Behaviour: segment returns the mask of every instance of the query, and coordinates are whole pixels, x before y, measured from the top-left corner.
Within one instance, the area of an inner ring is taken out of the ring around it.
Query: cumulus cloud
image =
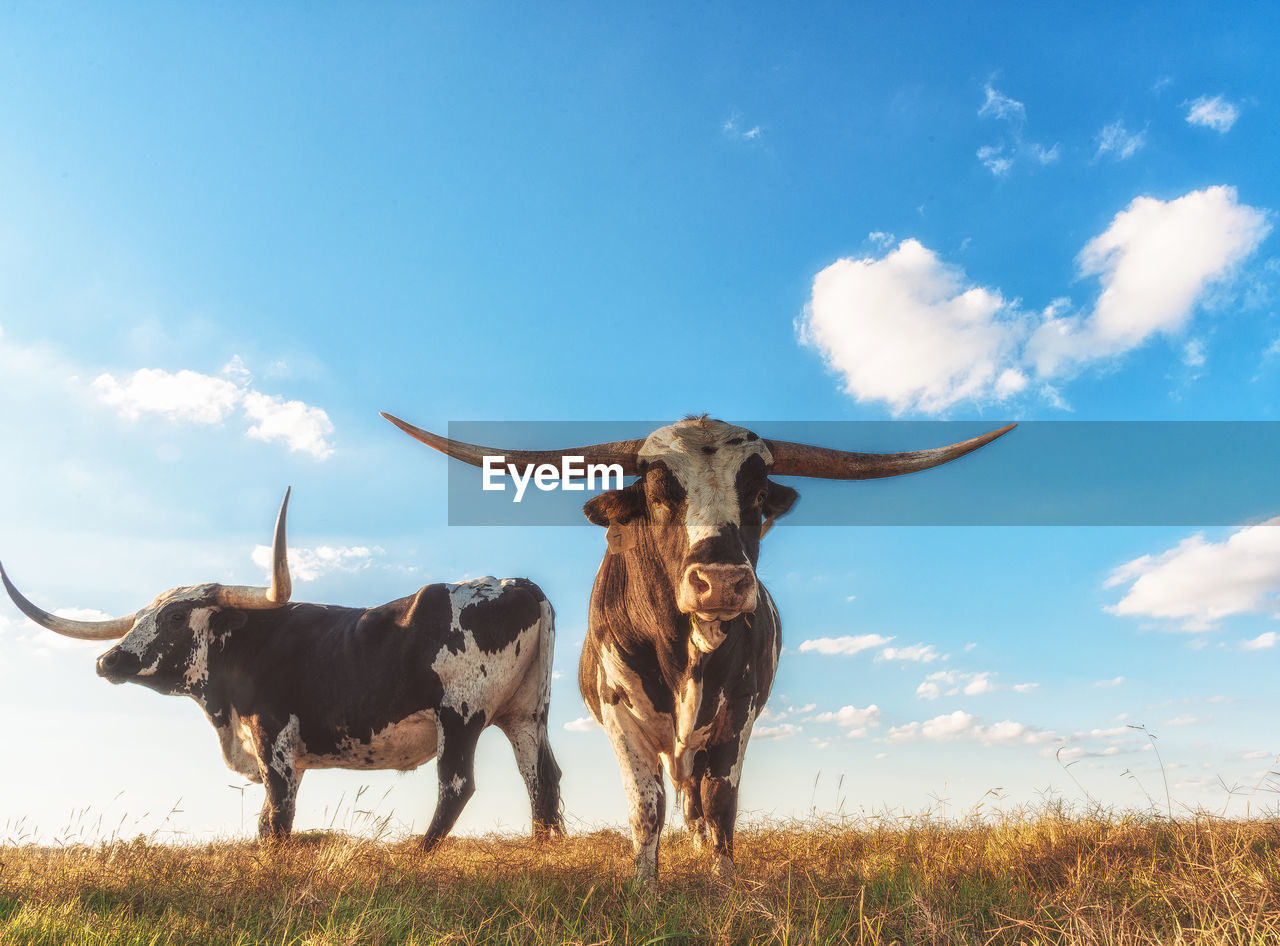
[[[752,739],[783,739],[791,737],[803,731],[801,726],[790,723],[783,723],[775,725],[757,726],[752,729]]]
[[[1275,646],[1280,636],[1275,631],[1267,631],[1241,644],[1241,648],[1247,650],[1254,650],[1269,649]]]
[[[354,572],[370,567],[375,556],[382,554],[383,550],[378,547],[353,546],[349,547],[332,547],[323,545],[312,548],[290,547],[288,551],[290,573],[294,580],[302,582],[312,581],[326,574],[339,571]],[[264,545],[255,545],[252,554],[252,561],[269,575],[272,565],[272,548]]]
[[[203,424],[221,423],[236,409],[243,395],[241,388],[232,381],[187,370],[171,373],[158,369],[140,369],[122,380],[105,373],[93,381],[92,388],[103,402],[116,408],[119,414],[129,420],[136,420],[144,413],[156,413],[175,421]]]
[[[880,710],[875,703],[861,709],[847,705],[836,711],[823,712],[807,718],[806,722],[834,724],[845,730],[849,737],[860,737],[866,735],[868,729],[879,727]]]
[[[1104,610],[1116,615],[1151,617],[1177,622],[1182,630],[1196,632],[1216,629],[1220,620],[1234,615],[1265,612],[1280,612],[1280,516],[1262,524],[1240,529],[1221,542],[1208,542],[1201,533],[1191,536],[1159,555],[1144,555],[1114,569],[1104,587],[1128,586],[1124,598]]]
[[[588,732],[593,730],[599,728],[599,723],[593,718],[589,716],[584,716],[565,723],[563,727],[566,731],[581,732]]]
[[[92,382],[92,388],[102,402],[114,407],[123,418],[136,421],[144,414],[158,415],[175,422],[210,425],[223,423],[239,409],[250,423],[245,435],[264,441],[282,440],[292,451],[305,452],[321,460],[333,453],[329,439],[334,429],[325,411],[296,400],[287,400],[249,388],[252,377],[239,357],[235,356],[223,369],[221,378],[185,369],[172,373],[159,369],[141,369],[121,378],[105,372]]]
[[[1029,692],[1039,685],[1034,683],[1025,683],[1006,686],[998,683],[992,678],[996,675],[991,672],[965,672],[949,670],[930,673],[917,688],[916,693],[920,699],[932,700],[945,696],[967,695],[971,696],[984,694],[1000,690],[1010,690],[1021,693]]]
[[[940,656],[932,645],[919,643],[903,647],[884,647],[876,657],[876,661],[900,661],[930,663],[939,658]]]
[[[1116,676],[1116,677],[1108,679],[1096,681],[1093,684],[1094,687],[1107,687],[1107,688],[1119,686],[1126,682],[1126,678],[1123,676]]]
[[[1201,96],[1185,104],[1189,108],[1185,120],[1190,124],[1208,128],[1223,134],[1227,133],[1233,126],[1239,116],[1240,108],[1220,95],[1210,96]]]
[[[292,451],[306,452],[319,459],[327,458],[333,451],[327,438],[333,434],[333,426],[325,411],[296,400],[287,400],[249,390],[244,397],[243,406],[245,415],[255,423],[247,429],[247,436],[264,441],[283,440]]]
[[[1151,197],[1139,197],[1114,218],[1107,230],[1087,244],[1077,259],[1081,276],[1098,278],[1102,290],[1087,317],[1050,315],[1029,340],[1027,353],[1040,375],[1050,376],[1068,369],[1072,363],[1116,355],[1131,350],[1156,333],[1174,333],[1186,326],[1195,305],[1207,288],[1232,273],[1235,267],[1254,251],[1271,229],[1264,212],[1240,203],[1233,187],[1215,186],[1165,202]]]
[[[995,288],[981,286],[919,242],[908,238],[879,257],[839,259],[815,275],[810,299],[796,325],[800,341],[818,351],[854,400],[883,402],[893,412],[942,413],[960,403],[998,404],[1031,389],[1058,406],[1066,406],[1053,383],[1092,362],[1122,355],[1156,335],[1182,332],[1209,290],[1229,279],[1269,233],[1268,213],[1240,202],[1233,187],[1213,186],[1167,201],[1141,196],[1114,217],[1106,231],[1088,242],[1077,259],[1080,276],[1098,281],[1093,304],[1077,310],[1064,298],[1055,299],[1035,317]],[[1204,355],[1202,346],[1182,350],[1193,361]]]
[[[843,377],[845,391],[858,400],[884,400],[896,414],[911,409],[937,413],[961,401],[996,399],[1026,383],[1014,365],[1019,328],[1011,318],[1011,308],[999,291],[968,284],[961,269],[945,263],[915,239],[905,240],[881,259],[840,259],[815,276],[811,298],[799,326],[802,341],[821,351],[829,366]]]
[[[1122,120],[1118,119],[1116,121],[1103,127],[1097,136],[1098,146],[1095,156],[1095,160],[1107,155],[1119,160],[1126,160],[1138,152],[1145,145],[1146,131],[1128,132]]]
[[[999,744],[1037,744],[1051,741],[1054,737],[1052,733],[1009,720],[985,725],[974,715],[957,710],[922,722],[915,721],[889,729],[885,737],[886,742],[901,742],[917,740],[936,741],[971,740],[988,745]]]
[[[863,651],[884,645],[894,638],[875,634],[865,634],[863,635],[819,638],[803,641],[797,649],[801,652],[813,652],[830,656],[834,655],[851,656]]]

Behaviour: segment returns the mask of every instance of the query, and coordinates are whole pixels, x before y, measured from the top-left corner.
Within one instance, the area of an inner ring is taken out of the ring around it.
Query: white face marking
[[[192,611],[189,625],[194,633],[194,646],[189,658],[187,668],[184,674],[184,682],[188,688],[208,683],[208,659],[210,638],[209,631],[209,624],[213,611],[209,608],[198,608]]]
[[[698,541],[714,536],[725,524],[740,525],[739,504],[736,488],[737,473],[746,459],[753,455],[760,455],[768,467],[773,457],[764,442],[749,431],[717,420],[704,419],[678,422],[653,432],[645,441],[638,454],[641,459],[663,461],[686,491],[685,527],[691,549]],[[703,447],[715,448],[714,453],[703,453]],[[742,440],[741,444],[729,444],[728,440]]]
[[[163,593],[155,598],[152,603],[138,612],[133,626],[117,646],[119,650],[131,654],[141,661],[150,657],[150,662],[134,673],[136,677],[152,676],[157,673],[167,648],[157,646],[161,634],[158,624],[159,613],[168,605],[183,602],[205,602],[213,586],[205,584],[177,588]],[[193,609],[188,624],[190,635],[190,652],[186,654],[183,681],[187,690],[199,683],[206,683],[208,679],[209,622],[214,609],[207,607]]]

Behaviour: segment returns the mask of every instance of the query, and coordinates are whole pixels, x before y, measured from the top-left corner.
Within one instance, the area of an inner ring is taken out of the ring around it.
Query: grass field
[[[1190,817],[1182,820],[1074,814],[1050,807],[1037,813],[946,823],[926,818],[740,827],[737,845],[738,878],[724,885],[709,878],[708,862],[679,831],[664,839],[661,879],[646,889],[630,885],[630,843],[620,832],[602,831],[544,845],[509,837],[447,839],[433,855],[422,856],[411,842],[371,841],[338,834],[307,834],[278,849],[243,841],[184,846],[139,840],[62,847],[0,846],[0,943],[248,944],[521,943],[1093,943],[1280,943],[1280,821]]]

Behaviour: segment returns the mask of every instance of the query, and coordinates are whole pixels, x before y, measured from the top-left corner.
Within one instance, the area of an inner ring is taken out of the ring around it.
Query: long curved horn
[[[32,603],[16,589],[0,564],[0,577],[8,594],[20,611],[37,624],[42,627],[68,637],[85,640],[114,640],[124,637],[133,626],[134,616],[97,621],[74,620],[61,617],[45,611]]]
[[[982,447],[1013,429],[1017,424],[1010,424],[972,439],[935,449],[883,454],[850,452],[782,441],[765,440],[773,456],[772,474],[844,480],[888,477],[924,470],[949,462]]]
[[[287,556],[286,523],[287,508],[291,491],[290,487],[286,492],[277,517],[273,541],[273,566],[271,587],[247,586],[222,586],[215,595],[216,604],[247,610],[265,610],[280,607],[289,601],[291,594],[291,581]]]
[[[482,466],[484,456],[505,456],[505,462],[523,466],[547,463],[558,465],[564,456],[583,457],[585,463],[621,465],[625,476],[639,475],[637,454],[644,443],[644,439],[619,441],[553,450],[510,450],[476,445],[443,437],[417,427],[386,412],[380,412],[381,416],[415,439],[449,456],[475,466]]]

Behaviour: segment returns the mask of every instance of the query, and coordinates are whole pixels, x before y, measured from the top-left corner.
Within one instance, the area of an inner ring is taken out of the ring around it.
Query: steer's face
[[[98,674],[113,683],[136,682],[162,693],[170,694],[200,692],[208,678],[208,656],[211,639],[227,629],[229,618],[241,614],[233,609],[229,611],[211,603],[214,585],[205,584],[174,589],[161,594],[149,605],[136,613],[133,627],[118,644],[100,656],[96,665]]]
[[[761,537],[776,518],[789,510],[798,495],[793,489],[771,482],[766,474],[773,457],[765,443],[754,432],[716,420],[700,418],[686,420],[653,432],[640,450],[641,477],[628,487],[597,496],[583,510],[593,523],[610,526],[610,550],[620,552],[635,547],[638,555],[651,556],[670,583],[678,609],[705,622],[725,621],[755,610],[758,598],[755,569]]]

